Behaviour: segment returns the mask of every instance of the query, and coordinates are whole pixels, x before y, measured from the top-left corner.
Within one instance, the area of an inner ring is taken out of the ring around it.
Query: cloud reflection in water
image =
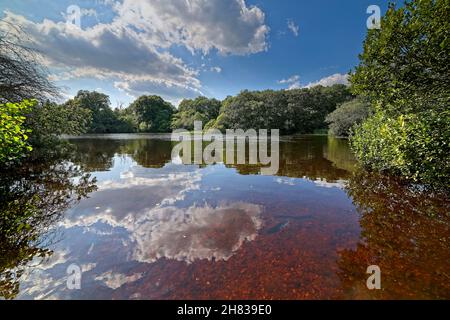
[[[156,170],[136,166],[121,174],[121,178],[117,180],[106,180],[99,183],[99,190],[73,210],[62,224],[64,228],[81,227],[87,233],[94,234],[98,237],[107,236],[104,230],[106,224],[112,232],[119,229],[126,230],[127,239],[123,239],[124,248],[117,248],[118,251],[123,250],[130,252],[129,259],[134,261],[151,263],[161,258],[171,259],[191,263],[197,260],[228,260],[245,242],[254,240],[262,224],[261,215],[262,207],[254,204],[242,202],[226,202],[213,206],[206,203],[199,205],[194,202],[185,204],[180,208],[180,202],[184,201],[187,193],[201,189],[203,171],[195,166],[178,166],[168,163],[164,168]]]
[[[197,259],[220,260],[227,260],[239,249],[246,240],[251,241],[255,239],[262,224],[260,216],[262,208],[256,204],[239,203],[225,204],[214,207],[206,205],[202,207],[193,206],[186,209],[181,209],[174,207],[161,208],[154,211],[140,223],[133,234],[136,238],[137,245],[134,257],[139,261],[152,262],[163,257],[183,261],[190,263]]]

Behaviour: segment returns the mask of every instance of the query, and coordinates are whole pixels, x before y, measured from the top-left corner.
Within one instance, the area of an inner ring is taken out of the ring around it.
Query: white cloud
[[[196,72],[190,69],[179,59],[166,52],[161,52],[147,43],[141,34],[116,24],[109,25],[105,24],[98,24],[91,28],[83,30],[63,22],[54,22],[46,19],[41,23],[34,23],[21,16],[15,15],[7,11],[5,20],[13,24],[21,25],[32,40],[35,48],[44,54],[45,63],[55,69],[60,71],[60,77],[67,79],[74,78],[91,77],[99,79],[119,79],[125,82],[147,82],[153,84],[153,89],[157,90],[156,86],[166,87],[171,86],[180,86],[188,88],[197,89],[201,86],[200,82],[196,77]]]
[[[299,75],[294,75],[290,77],[291,78],[279,80],[278,83],[283,84],[285,84],[295,82],[299,80],[300,79]]]
[[[290,85],[288,87],[289,90],[294,89],[300,88],[301,87],[300,82],[300,76],[298,75],[294,75],[287,79],[283,79],[278,81],[279,84],[286,84]]]
[[[296,37],[298,37],[299,33],[299,27],[293,20],[289,19],[288,18],[287,24],[289,29],[293,34]]]
[[[6,10],[4,19],[14,25],[21,25],[36,48],[43,53],[46,65],[51,66],[52,80],[67,80],[77,78],[93,78],[115,82],[117,87],[132,96],[144,94],[160,94],[174,101],[185,96],[192,97],[201,94],[201,83],[198,77],[198,71],[188,67],[181,59],[168,52],[173,45],[183,45],[194,54],[200,52],[206,54],[215,49],[222,54],[246,55],[267,50],[267,36],[269,29],[265,24],[265,16],[262,10],[255,6],[247,6],[244,0],[145,0],[137,1],[125,0],[121,2],[108,0],[101,3],[109,6],[115,16],[109,23],[99,23],[89,28],[81,29],[73,25],[46,19],[41,22],[34,22]],[[96,10],[84,9],[83,16],[97,16]],[[218,67],[214,67],[209,70],[217,73],[222,70]]]
[[[328,76],[314,82],[311,82],[305,86],[302,86],[300,82],[300,75],[294,75],[289,78],[280,80],[277,82],[280,84],[287,84],[289,90],[301,88],[311,88],[315,86],[322,86],[326,87],[331,86],[337,84],[342,84],[347,85],[349,84],[348,79],[348,74],[337,74],[339,73]]]
[[[337,84],[342,84],[347,85],[349,84],[348,79],[348,75],[346,74],[337,74],[339,73],[323,78],[318,81],[309,83],[309,84],[305,86],[305,88],[309,88],[320,85],[326,87],[331,86]]]
[[[265,24],[265,13],[256,6],[247,6],[244,0],[158,0],[148,1],[124,0],[122,4],[117,7],[118,19],[125,25],[129,25],[143,31],[150,37],[149,41],[156,43],[162,47],[169,47],[174,44],[184,45],[192,51],[200,50],[207,54],[213,48],[224,54],[235,54],[242,55],[260,52],[267,49],[266,39],[269,29]]]
[[[222,68],[218,67],[211,67],[210,70],[212,72],[220,73],[222,72]]]

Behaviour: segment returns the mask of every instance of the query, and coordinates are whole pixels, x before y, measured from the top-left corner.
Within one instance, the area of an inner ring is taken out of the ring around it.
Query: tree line
[[[236,96],[231,96],[222,101],[201,96],[194,99],[186,99],[182,101],[177,109],[170,103],[155,95],[138,97],[129,107],[122,109],[111,109],[108,95],[93,91],[79,91],[77,95],[62,105],[65,109],[78,111],[84,109],[88,114],[86,132],[91,133],[126,133],[133,132],[166,133],[176,129],[194,130],[194,121],[201,121],[205,128],[226,129],[251,129],[273,128],[280,129],[283,134],[302,133],[312,133],[317,130],[327,130],[326,116],[335,109],[338,104],[351,101],[353,97],[348,87],[344,85],[335,85],[331,87],[316,87],[309,89],[300,89],[275,91],[271,90],[250,92],[244,90]]]

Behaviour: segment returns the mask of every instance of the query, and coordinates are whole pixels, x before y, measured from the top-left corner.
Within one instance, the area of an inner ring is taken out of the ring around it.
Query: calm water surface
[[[28,262],[20,279],[17,299],[345,299],[383,299],[450,298],[450,204],[447,197],[407,186],[395,180],[371,174],[357,169],[346,141],[322,136],[307,136],[283,138],[280,144],[280,169],[277,176],[260,176],[258,166],[226,166],[222,164],[203,166],[172,163],[170,157],[173,144],[168,136],[111,135],[72,139],[77,151],[70,161],[96,178],[95,189],[48,224],[41,240],[51,252],[43,263]],[[382,291],[369,291],[366,286],[366,268],[371,265],[379,265],[382,271]],[[82,268],[81,290],[67,290],[67,267],[73,263]]]

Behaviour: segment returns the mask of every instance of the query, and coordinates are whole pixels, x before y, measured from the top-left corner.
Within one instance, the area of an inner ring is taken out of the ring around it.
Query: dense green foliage
[[[135,101],[129,107],[136,117],[139,131],[144,132],[170,132],[172,115],[176,112],[176,109],[169,103],[165,101],[159,96],[141,96]]]
[[[446,0],[423,0],[419,1],[409,1],[404,7],[396,9],[392,4],[381,22],[381,29],[369,30],[364,45],[364,51],[360,56],[360,63],[355,72],[351,77],[352,86],[355,92],[369,96],[373,101],[382,102],[383,109],[395,114],[420,111],[425,107],[437,109],[448,107],[449,92],[450,84],[450,40],[448,35],[450,28],[450,2]]]
[[[26,120],[26,115],[29,111],[35,102],[25,100],[21,103],[10,103],[0,104],[0,164],[4,165],[4,164],[15,160],[24,156],[27,151],[31,151],[32,148],[27,141],[30,130],[25,128],[24,124]]]
[[[269,90],[252,92],[248,91],[244,91],[235,97],[228,97],[223,103],[219,117],[210,126],[221,130],[226,129],[275,129],[280,129],[281,133],[285,134],[294,133],[312,133],[314,130],[326,128],[325,118],[330,112],[334,111],[337,105],[350,100],[353,96],[345,85],[335,85],[331,87],[316,86],[310,89],[300,89],[280,91]]]
[[[404,7],[397,9],[391,5],[385,17],[383,17],[380,30],[370,30],[364,45],[364,51],[360,58],[361,62],[351,80],[354,93],[370,97],[375,107],[375,114],[359,127],[352,138],[352,146],[358,158],[366,167],[401,174],[417,182],[448,187],[448,178],[450,174],[449,146],[450,138],[450,117],[449,113],[450,97],[450,41],[448,34],[450,27],[450,2],[446,0],[423,0],[408,2]]]
[[[91,119],[87,131],[90,133],[107,133],[128,132],[132,132],[133,130],[132,124],[128,121],[122,118],[120,112],[116,112],[111,109],[110,104],[109,97],[105,94],[94,91],[93,92],[82,90],[72,99],[66,102],[64,106],[68,109],[73,110],[79,108],[81,108],[89,110],[91,114]]]
[[[34,159],[44,156],[47,158],[51,157],[60,151],[63,144],[59,137],[64,134],[73,135],[78,135],[84,133],[90,121],[91,114],[89,110],[77,107],[72,108],[68,108],[64,105],[60,105],[49,102],[43,104],[26,100],[20,103],[12,103],[0,104],[1,115],[0,122],[0,163],[4,166],[14,165],[17,160],[21,159],[26,160],[30,157]]]
[[[216,119],[219,113],[221,106],[221,101],[214,99],[209,99],[205,97],[199,97],[193,100],[189,99],[186,99],[181,102],[179,106],[178,111],[173,117],[172,122],[172,128],[176,129],[179,128],[183,128],[189,130],[194,130],[194,121],[201,121],[204,125],[211,121]]]
[[[449,147],[450,135],[449,125],[450,121],[450,112],[446,111],[439,114],[435,111],[430,110],[419,113],[412,113],[395,117],[389,116],[384,112],[379,111],[356,129],[355,133],[352,138],[352,146],[358,157],[363,164],[373,169],[402,175],[407,178],[421,182],[448,187],[448,178],[450,174],[449,157],[450,151]]]
[[[59,136],[64,134],[71,135],[78,135],[86,132],[87,126],[89,125],[91,117],[91,112],[86,109],[78,107],[69,108],[65,105],[60,105],[55,103],[45,102],[47,103],[35,105],[27,115],[26,125],[32,133],[30,135],[30,143],[35,147],[51,147],[59,141]]]
[[[360,124],[369,117],[372,109],[370,103],[360,98],[358,98],[351,101],[345,103],[341,105],[334,111],[327,116],[326,121],[329,125],[330,133],[335,136],[346,137],[350,135],[352,128],[356,125]]]

